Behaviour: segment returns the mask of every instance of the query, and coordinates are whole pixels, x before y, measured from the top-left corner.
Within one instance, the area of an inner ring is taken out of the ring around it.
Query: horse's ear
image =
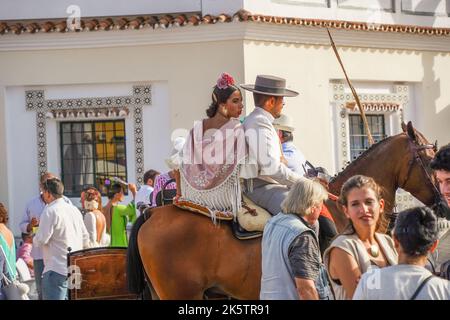
[[[407,126],[406,125],[402,120],[401,127],[403,132],[405,133],[407,130]]]
[[[418,140],[417,139],[414,127],[413,126],[411,120],[409,123],[408,121],[407,128],[407,132],[410,138],[414,141]]]

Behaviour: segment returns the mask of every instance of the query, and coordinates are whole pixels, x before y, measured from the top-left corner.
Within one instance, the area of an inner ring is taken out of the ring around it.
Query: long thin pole
[[[332,47],[341,66],[349,86],[355,99],[356,103],[358,107],[367,133],[369,145],[373,145],[374,144],[374,140],[371,134],[367,119],[365,113],[364,109],[362,108],[360,100],[348,76],[344,66],[337,49],[331,34],[328,28],[327,27],[327,31],[331,42]]]

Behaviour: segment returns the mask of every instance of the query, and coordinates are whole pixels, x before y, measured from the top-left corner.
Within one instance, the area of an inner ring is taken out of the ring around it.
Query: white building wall
[[[39,19],[68,17],[67,8],[74,5],[80,8],[81,17],[110,16],[120,16],[146,14],[174,13],[183,12],[196,12],[201,11],[201,0],[114,0],[112,3],[111,0],[97,0],[93,1],[89,0],[17,0],[13,1],[7,0],[0,0],[0,20]]]
[[[16,233],[19,232],[17,227],[28,199],[24,195],[37,195],[39,191],[37,179],[36,132],[35,111],[25,111],[25,90],[37,89],[28,87],[11,87],[6,90],[6,103],[8,107],[6,121],[7,139],[8,187],[10,194],[8,201],[11,219],[10,223]],[[145,106],[143,111],[145,148],[144,169],[154,168],[164,173],[167,169],[161,156],[169,154],[170,148],[170,134],[167,83],[161,82],[152,85],[153,99],[152,105]],[[132,91],[132,84],[102,84],[98,85],[84,85],[39,87],[39,89],[44,90],[46,99],[60,99],[115,96],[119,95],[128,96]],[[46,125],[47,131],[48,171],[61,176],[60,122],[77,121],[76,119],[46,119]],[[132,113],[125,120],[127,169],[128,181],[133,182],[137,180],[135,174],[134,131]],[[70,198],[75,205],[81,206],[78,198]],[[95,120],[106,120],[107,118],[95,118]],[[125,201],[131,200],[130,194]],[[87,119],[77,119],[82,121]],[[106,197],[102,200],[107,201]]]
[[[335,127],[330,96],[330,80],[343,80],[344,76],[333,52],[329,47],[309,45],[276,43],[257,41],[245,41],[245,78],[247,83],[253,83],[257,74],[273,74],[286,78],[288,87],[301,93],[298,97],[285,99],[286,103],[284,111],[293,117],[296,128],[294,142],[313,164],[328,168],[333,174],[341,169],[336,160]],[[450,69],[449,54],[400,50],[349,48],[340,48],[340,54],[349,75],[356,87],[360,87],[362,92],[367,91],[372,83],[372,90],[376,92],[388,84],[404,83],[409,86],[414,97],[405,113],[404,121],[413,121],[416,128],[432,141],[436,139],[443,145],[450,142],[450,93],[445,87]],[[247,113],[252,110],[252,95],[246,93]],[[399,127],[393,127],[392,131],[399,131]]]
[[[8,198],[0,200],[2,202],[6,200],[10,220],[9,224],[15,235],[20,235],[18,225],[23,214],[26,202],[39,193],[39,185],[37,177],[38,170],[36,136],[36,114],[33,112],[25,112],[25,100],[24,87],[6,87],[6,105],[7,105],[5,121],[6,125],[6,152],[7,174],[6,180],[8,188]]]
[[[8,188],[11,194],[8,200],[11,219],[11,226],[17,226],[21,215],[24,211],[27,199],[24,195],[37,195],[39,191],[37,182],[36,129],[35,121],[36,113],[32,111],[25,111],[25,90],[36,89],[28,87],[11,87],[6,90],[6,103],[8,107],[6,114],[6,128],[8,175]],[[153,104],[144,107],[144,119],[145,159],[144,167],[157,169],[163,172],[167,170],[161,156],[170,152],[170,134],[167,89],[167,83],[156,83],[153,87]],[[132,92],[132,84],[103,84],[101,85],[83,85],[38,87],[45,91],[46,99],[59,99],[127,95]],[[47,132],[48,170],[61,177],[60,122],[77,121],[76,119],[46,119]],[[125,119],[126,137],[126,149],[128,181],[136,182],[135,170],[134,135],[132,113]],[[80,206],[79,198],[70,198],[76,206]],[[94,120],[104,120],[99,117]],[[129,195],[127,201],[132,200]],[[18,232],[18,228],[13,230]],[[82,121],[87,119],[78,119]]]
[[[308,47],[300,45],[276,44],[265,42],[245,41],[246,83],[254,83],[257,74],[272,74],[287,79],[287,87],[300,92],[299,96],[292,98],[285,98],[286,103],[283,112],[293,117],[295,127],[294,142],[314,165],[332,168],[332,159],[320,150],[331,150],[332,146],[331,135],[331,113],[329,108],[328,89],[329,69],[334,67],[328,63],[330,60],[327,51],[320,48]],[[247,113],[253,109],[253,99],[252,94],[247,93]]]
[[[444,0],[425,0],[427,1],[419,0],[401,0],[401,10],[408,13],[422,15],[448,16],[450,9],[448,1]]]
[[[253,13],[277,16],[369,22],[374,23],[385,23],[445,27],[450,25],[448,1],[444,0],[316,0],[114,0],[113,4],[108,0],[98,0],[94,1],[86,0],[0,0],[0,20],[50,19],[55,18],[113,16],[143,15],[200,12],[204,14],[233,14],[242,8]]]
[[[7,136],[6,117],[6,111],[5,107],[4,107],[6,103],[5,99],[6,95],[6,91],[4,87],[0,87],[0,92],[0,152],[0,201],[3,201],[7,205],[10,193],[8,186],[8,176],[7,145],[7,141],[6,134]]]
[[[420,90],[422,94],[418,102],[422,110],[421,117],[423,121],[424,130],[433,133],[443,132],[440,134],[436,134],[436,139],[441,142],[441,146],[450,142],[450,92],[449,88],[450,80],[450,52],[432,54],[431,52],[425,52],[421,57],[420,65],[423,69],[423,77]]]
[[[450,19],[448,15],[450,9],[447,4],[446,0],[427,0],[425,1],[417,0],[328,0],[244,0],[244,9],[254,13],[274,16],[289,17],[296,17],[316,19],[353,21],[376,23],[396,24],[447,27],[450,25]]]
[[[25,89],[46,89],[46,98],[128,95],[132,84],[147,83],[152,84],[152,105],[144,107],[144,170],[153,168],[163,172],[168,170],[164,161],[171,149],[170,136],[175,129],[190,129],[194,121],[205,117],[205,112],[211,101],[211,89],[221,72],[226,71],[233,75],[238,83],[243,83],[243,53],[241,41],[220,41],[197,44],[193,43],[173,45],[153,45],[131,47],[63,50],[38,50],[22,52],[0,52],[0,93],[6,91],[5,98],[0,100],[0,130],[5,130],[6,136],[0,135],[0,148],[5,138],[4,147],[0,153],[0,173],[4,165],[6,174],[0,180],[0,202],[5,203],[9,210],[11,218],[10,225],[15,234],[19,234],[18,223],[27,201],[38,193],[37,164],[35,112],[25,110]],[[59,127],[55,119],[47,119],[48,169],[60,174]],[[134,165],[133,128],[130,116],[126,119],[128,176],[131,182],[135,181]],[[78,199],[73,200],[78,205]]]
[[[6,203],[12,215],[11,227],[17,232],[17,222],[25,202],[37,193],[36,134],[34,113],[25,111],[24,88],[47,88],[50,95],[56,97],[57,87],[65,95],[124,94],[123,89],[137,83],[151,83],[153,87],[152,105],[144,108],[145,169],[166,170],[164,160],[170,150],[170,134],[176,129],[190,129],[194,121],[205,117],[205,111],[210,103],[211,89],[220,73],[226,71],[233,75],[238,83],[253,83],[257,74],[272,74],[286,77],[289,88],[300,91],[299,97],[286,99],[285,111],[294,117],[296,127],[295,142],[313,163],[328,168],[331,173],[340,169],[336,164],[336,151],[333,112],[330,103],[330,81],[344,78],[334,54],[324,39],[324,30],[259,24],[231,23],[210,26],[188,27],[161,31],[111,31],[107,33],[97,32],[86,34],[87,43],[81,44],[84,34],[4,36],[9,41],[21,42],[21,49],[4,48],[0,53],[0,127],[0,157],[0,201]],[[441,145],[450,142],[450,91],[445,87],[450,80],[450,53],[446,50],[436,51],[402,49],[401,46],[426,48],[435,44],[436,38],[422,36],[383,34],[384,42],[377,33],[335,31],[334,35],[350,78],[364,89],[376,90],[378,82],[383,84],[406,83],[414,99],[415,111],[405,112],[405,120],[414,120],[417,128],[431,140],[438,139]],[[52,49],[27,46],[27,41],[35,43],[44,38],[55,43],[62,37],[73,47]],[[59,171],[59,151],[54,142],[49,148],[48,169]],[[57,128],[55,120],[47,120],[48,140],[57,141]],[[107,47],[93,48],[105,35],[112,41],[115,37],[120,46],[114,46],[111,42]],[[251,94],[245,93],[246,113],[251,112],[253,99]],[[133,158],[133,149],[130,145],[132,133],[128,132],[127,143],[128,161]],[[396,40],[399,49],[385,49],[392,39]],[[133,44],[122,44],[123,37],[131,38],[137,34]],[[18,143],[13,139],[17,135],[24,143]],[[79,40],[75,43],[69,42],[72,36]],[[448,38],[440,38],[444,44],[448,42]],[[130,178],[135,172],[129,167]],[[155,36],[159,40],[151,44]],[[343,46],[342,42],[354,45]],[[127,123],[127,130],[133,127]],[[369,49],[364,46],[376,46]]]
[[[144,166],[145,170],[154,169],[161,172],[167,171],[168,169],[164,161],[166,155],[167,158],[172,148],[170,137],[172,129],[166,124],[170,124],[169,94],[167,82],[155,82],[153,84],[152,105],[144,108],[143,112],[144,116],[144,139],[145,143],[144,148]]]
[[[240,9],[244,8],[244,4],[245,0],[225,0],[227,1],[221,0],[202,0],[201,2],[202,12],[204,15],[207,14],[217,15],[225,13],[228,14],[233,14],[240,10]]]

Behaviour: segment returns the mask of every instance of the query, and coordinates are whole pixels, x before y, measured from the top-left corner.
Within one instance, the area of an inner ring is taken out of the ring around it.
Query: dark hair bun
[[[395,236],[399,241],[405,253],[410,256],[421,256],[426,255],[431,247],[437,239],[438,235],[438,228],[436,215],[429,207],[417,207],[400,212],[397,219],[394,231]]]
[[[239,91],[240,92],[239,88],[233,85],[231,85],[223,89],[218,88],[217,85],[214,88],[211,98],[212,98],[212,102],[209,107],[206,111],[207,116],[210,118],[214,117],[217,112],[218,108],[221,103],[226,103],[228,99],[235,91]]]
[[[217,111],[218,107],[218,105],[217,104],[213,102],[206,111],[207,116],[210,118],[214,117]]]

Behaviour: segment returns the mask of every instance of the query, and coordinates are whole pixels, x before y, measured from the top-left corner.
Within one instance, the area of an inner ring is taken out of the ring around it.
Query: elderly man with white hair
[[[311,226],[316,223],[321,211],[324,201],[328,196],[324,187],[318,182],[312,180],[302,179],[293,184],[287,196],[281,204],[281,212],[270,219],[264,229],[262,244],[262,273],[260,299],[265,300],[306,300],[333,299],[325,268],[322,262],[319,246],[319,241],[316,234]]]

